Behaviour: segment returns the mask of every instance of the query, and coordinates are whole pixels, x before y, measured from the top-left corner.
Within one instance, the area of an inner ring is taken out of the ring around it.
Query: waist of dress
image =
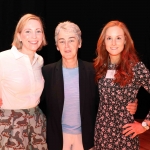
[[[13,114],[14,112],[17,113],[18,112],[19,113],[23,113],[32,115],[40,111],[41,111],[39,107],[37,106],[35,107],[24,109],[1,109],[0,107],[0,113],[4,112],[6,114]]]

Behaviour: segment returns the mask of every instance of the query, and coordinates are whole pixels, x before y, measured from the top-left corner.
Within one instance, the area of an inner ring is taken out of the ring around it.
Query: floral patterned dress
[[[127,137],[122,134],[123,128],[122,130],[122,126],[128,123],[133,123],[134,121],[134,117],[127,111],[126,107],[128,103],[129,102],[133,102],[136,98],[139,89],[142,85],[150,94],[150,73],[149,71],[142,62],[138,62],[133,69],[134,77],[131,83],[124,87],[122,87],[118,84],[113,82],[113,78],[106,78],[104,77],[100,79],[98,83],[100,98],[100,102],[96,121],[95,130],[95,135],[94,139],[95,143],[95,150],[139,150],[139,140],[137,135],[134,139],[131,139],[129,135]],[[108,69],[110,70],[114,70],[115,69],[114,65],[111,64]],[[150,120],[150,111],[146,118],[148,120]]]

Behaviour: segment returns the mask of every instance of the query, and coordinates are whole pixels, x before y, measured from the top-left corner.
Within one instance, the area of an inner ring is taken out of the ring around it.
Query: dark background
[[[138,52],[141,59],[150,70],[150,5],[148,0],[137,0],[139,1],[131,0],[119,0],[121,1],[113,0],[81,0],[71,1],[59,0],[61,1],[53,0],[0,0],[0,51],[10,49],[16,25],[21,16],[27,13],[32,13],[37,15],[41,17],[44,23],[45,29],[46,38],[49,44],[38,53],[43,56],[46,64],[54,62],[60,59],[60,55],[55,46],[54,35],[54,30],[58,23],[64,21],[68,20],[76,23],[80,28],[82,32],[82,47],[79,51],[79,57],[84,60],[92,62],[95,56],[96,43],[103,27],[108,21],[115,20],[119,20],[125,23],[129,30],[134,41],[135,47]],[[138,109],[134,117],[138,119],[143,119],[146,115],[150,109],[150,96],[142,87],[138,94]]]

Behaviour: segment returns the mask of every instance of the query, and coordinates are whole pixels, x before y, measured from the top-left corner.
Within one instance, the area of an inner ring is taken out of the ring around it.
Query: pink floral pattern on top
[[[139,140],[137,135],[134,139],[131,139],[130,136],[125,137],[122,133],[123,129],[122,128],[123,125],[134,122],[134,117],[127,111],[126,107],[128,103],[129,102],[133,102],[136,98],[139,89],[142,85],[150,94],[150,73],[149,71],[142,62],[140,62],[135,65],[133,69],[134,77],[131,83],[124,87],[122,87],[118,84],[113,82],[113,79],[104,77],[99,80],[98,85],[100,97],[100,102],[97,116],[96,120],[95,131],[95,135],[94,139],[95,143],[95,150],[139,150]],[[110,70],[114,70],[114,65],[110,65],[109,68]],[[150,111],[146,118],[150,120]]]

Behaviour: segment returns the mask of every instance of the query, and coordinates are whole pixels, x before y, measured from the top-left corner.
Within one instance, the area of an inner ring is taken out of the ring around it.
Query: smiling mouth
[[[113,50],[117,50],[118,48],[119,47],[114,47],[113,49],[112,47],[109,49]]]
[[[30,44],[37,44],[39,42],[35,41],[37,42],[31,42],[29,41]]]

